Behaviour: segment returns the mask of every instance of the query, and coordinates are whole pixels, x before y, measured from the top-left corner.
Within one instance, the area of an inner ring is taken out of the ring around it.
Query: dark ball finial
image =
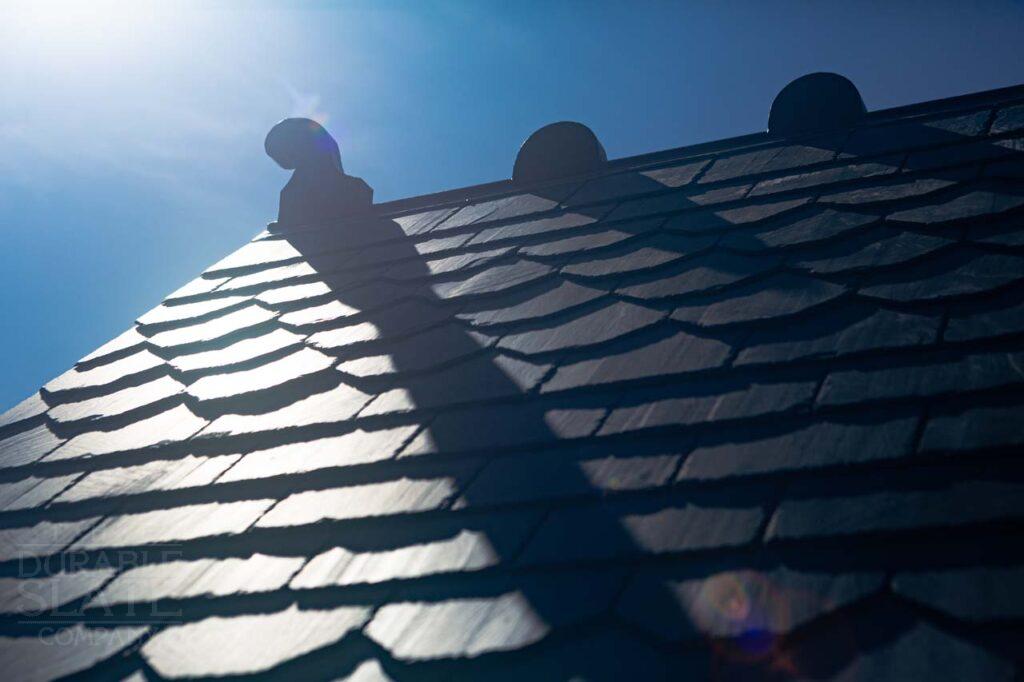
[[[305,118],[287,118],[279,122],[270,130],[265,139],[265,152],[284,169],[314,168],[331,165],[342,171],[339,147],[336,142],[323,126],[313,120]]]
[[[843,76],[833,73],[820,72],[805,75],[791,82],[781,90],[773,102],[769,115],[768,132],[774,135],[787,136],[852,127],[867,111],[859,92],[852,82]]]
[[[513,181],[519,183],[537,182],[587,173],[598,169],[606,163],[607,159],[605,151],[595,134],[586,126],[580,123],[564,121],[547,125],[532,133],[521,147],[515,161],[512,177]]]

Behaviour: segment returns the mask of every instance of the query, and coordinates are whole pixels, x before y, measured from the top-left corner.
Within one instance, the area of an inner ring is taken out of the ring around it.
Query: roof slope
[[[523,189],[504,182],[381,206],[376,218],[258,236],[141,317],[137,324],[0,418],[0,658],[11,674],[47,678],[83,671],[170,678],[256,674],[371,679],[672,678],[1005,679],[1019,670],[1024,602],[1024,468],[1019,461],[1024,411],[1024,103],[1024,87],[871,114],[853,131],[779,140],[762,135],[610,162],[604,174]]]

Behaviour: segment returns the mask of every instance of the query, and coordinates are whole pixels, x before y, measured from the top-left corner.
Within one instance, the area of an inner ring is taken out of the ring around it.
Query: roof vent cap
[[[851,127],[867,112],[859,92],[852,82],[843,76],[833,73],[820,72],[805,75],[791,82],[782,89],[773,102],[769,115],[768,132],[773,135],[788,136]]]
[[[264,145],[266,153],[283,168],[295,171],[281,192],[278,219],[273,229],[291,226],[315,224],[349,214],[368,211],[372,205],[373,190],[362,179],[344,174],[338,145],[331,135],[318,122],[303,118],[288,118],[277,123],[267,134]]]
[[[586,126],[578,122],[564,121],[546,125],[530,135],[520,148],[513,168],[512,181],[518,183],[531,183],[587,173],[598,169],[606,163],[607,157],[604,149],[594,133]]]

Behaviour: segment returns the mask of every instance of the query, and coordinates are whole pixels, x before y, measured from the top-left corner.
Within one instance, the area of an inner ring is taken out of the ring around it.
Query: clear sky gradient
[[[170,292],[251,237],[276,215],[277,192],[289,176],[263,155],[262,137],[277,119],[305,115],[323,121],[339,141],[346,170],[369,181],[382,201],[509,177],[520,141],[541,125],[564,119],[583,121],[595,131],[613,158],[757,131],[765,127],[771,99],[788,81],[810,71],[833,70],[853,79],[871,110],[1024,82],[1024,4],[1002,0],[983,2],[544,2],[295,2],[279,5],[262,2],[6,2],[0,5],[0,204],[4,239],[0,255],[0,410],[10,406],[123,330]]]

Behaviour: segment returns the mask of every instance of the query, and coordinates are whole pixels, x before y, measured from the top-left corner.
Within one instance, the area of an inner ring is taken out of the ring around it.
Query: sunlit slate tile
[[[114,575],[115,571],[109,568],[58,573],[52,576],[34,575],[28,566],[17,578],[0,578],[0,613],[33,615],[43,613],[77,600],[95,591]]]
[[[270,412],[259,414],[229,414],[219,417],[203,432],[203,436],[217,435],[248,434],[314,425],[343,422],[353,417],[373,397],[345,384],[340,385],[297,401],[292,404]]]
[[[678,212],[696,208],[702,205],[689,193],[683,190],[677,190],[670,192],[653,196],[626,200],[617,206],[604,218],[609,221],[625,220]]]
[[[554,326],[502,337],[497,347],[522,353],[533,354],[583,347],[612,340],[647,327],[664,318],[663,312],[624,302],[615,302],[601,309]]]
[[[780,363],[808,357],[830,357],[876,349],[897,348],[930,344],[937,339],[941,317],[897,312],[880,309],[859,320],[849,323],[837,330],[812,336],[803,334],[795,339],[792,330],[784,328],[755,331],[746,341],[747,347],[740,352],[733,364],[737,366],[764,363]]]
[[[915,625],[883,644],[855,656],[848,665],[831,678],[837,682],[859,682],[865,680],[941,680],[996,680],[1008,682],[1017,675],[1013,664],[979,645],[919,620]]]
[[[880,275],[858,292],[865,296],[897,301],[928,301],[954,296],[972,295],[994,290],[1021,280],[1024,276],[1024,258],[1012,255],[986,253],[969,247],[960,247],[951,252],[943,252],[925,262],[906,267],[887,277]]]
[[[119,604],[143,604],[168,599],[185,599],[197,597],[216,597],[272,591],[282,588],[307,559],[300,557],[275,557],[257,553],[247,558],[184,560],[131,567],[119,575],[87,604],[87,608],[101,608]]]
[[[628,231],[610,229],[604,231],[570,237],[521,247],[518,253],[523,256],[532,257],[556,257],[602,249],[622,242],[627,239],[635,237],[637,233]],[[652,229],[662,222],[661,220],[651,221]]]
[[[417,235],[427,232],[457,210],[457,207],[446,207],[438,209],[396,217],[391,219],[400,226],[407,235]]]
[[[312,334],[308,339],[308,344],[312,347],[330,352],[347,349],[355,345],[380,340],[381,332],[377,325],[368,321],[334,329],[330,329]]]
[[[1020,423],[1020,405],[1010,407],[982,407],[970,409],[958,414],[932,416],[928,421],[921,437],[920,450],[926,452],[947,451],[960,452],[972,450],[999,447],[1012,447],[1024,443],[1024,431]]]
[[[758,321],[798,314],[833,300],[847,292],[844,287],[808,277],[802,277],[789,274],[779,274],[749,285],[743,285],[744,290],[710,304],[676,309],[672,314],[672,319],[710,327],[737,323]]]
[[[504,265],[498,265],[484,270],[464,280],[435,284],[432,288],[436,295],[442,298],[451,299],[501,292],[539,279],[554,273],[554,269],[548,266],[523,260]]]
[[[629,555],[674,553],[747,544],[756,539],[763,517],[761,507],[714,507],[678,502],[651,510],[651,502],[637,508],[636,502],[614,502],[556,509],[549,514],[524,551],[521,562],[527,564],[589,560]]]
[[[348,606],[329,610],[306,610],[293,605],[283,611],[231,617],[210,617],[197,622],[171,626],[159,632],[142,646],[141,655],[164,678],[200,677],[248,674],[268,671],[285,662],[339,641],[346,635],[361,628],[368,618],[369,611],[365,608]]]
[[[569,212],[555,217],[508,224],[482,230],[476,234],[468,244],[474,246],[507,239],[521,239],[533,236],[555,234],[563,231],[581,227],[596,222],[594,217],[577,213]]]
[[[140,385],[122,389],[109,394],[74,402],[57,404],[49,410],[48,416],[58,422],[72,422],[90,419],[99,419],[117,416],[148,406],[162,402],[183,394],[185,386],[168,376],[162,376],[156,379]]]
[[[910,180],[906,180],[826,194],[818,199],[819,203],[826,203],[857,206],[907,199],[924,195],[950,187],[957,184],[957,180],[941,178],[917,178]]]
[[[692,640],[705,637],[724,638],[766,634],[783,635],[883,589],[884,573],[809,573],[780,568],[766,572],[746,570],[727,571],[700,578],[676,579],[666,572],[644,571],[635,576],[617,601],[617,614],[666,641]],[[736,608],[721,608],[729,599],[737,599]]]
[[[305,347],[285,357],[251,369],[201,377],[189,386],[187,393],[201,401],[230,398],[268,390],[331,368],[336,360],[313,349]]]
[[[558,367],[555,374],[541,387],[543,393],[598,385],[611,382],[624,381],[705,370],[724,365],[730,353],[730,346],[715,339],[697,337],[684,332],[677,332],[673,336],[627,351],[604,356]]]
[[[299,327],[320,324],[344,319],[358,315],[361,311],[336,300],[332,300],[325,303],[283,314],[280,318],[280,323],[293,327]]]
[[[200,276],[175,291],[167,297],[167,300],[173,300],[189,298],[211,293],[230,280],[228,276],[208,278]]]
[[[85,370],[71,369],[46,384],[43,389],[49,393],[103,387],[133,376],[153,371],[165,366],[165,361],[142,347],[136,352],[114,361]]]
[[[836,156],[836,150],[831,147],[815,147],[798,145],[787,147],[776,146],[732,155],[723,155],[715,160],[713,164],[701,178],[700,183],[718,182],[738,178],[742,176],[785,170],[799,166],[830,161]]]
[[[721,251],[714,251],[705,255],[699,256],[684,265],[685,269],[675,274],[662,276],[652,280],[633,284],[627,284],[616,289],[616,293],[623,296],[643,300],[652,300],[712,291],[734,284],[777,267],[777,260],[771,257],[755,257]]]
[[[1024,353],[993,352],[967,355],[955,360],[936,359],[935,364],[904,367],[890,367],[878,369],[835,371],[827,376],[819,392],[818,403],[824,405],[850,404],[875,400],[921,397],[1024,384]]]
[[[461,208],[457,212],[435,228],[434,231],[450,229],[483,222],[514,218],[557,208],[558,201],[527,193],[486,201],[470,204]]]
[[[150,343],[163,348],[169,348],[212,341],[263,325],[274,319],[277,314],[255,305],[250,305],[206,322],[157,333],[149,338]]]
[[[185,405],[178,405],[152,417],[136,421],[126,426],[110,431],[92,431],[77,435],[58,448],[48,457],[48,461],[58,460],[128,451],[185,441],[209,422],[195,415]]]
[[[419,426],[405,426],[375,431],[356,430],[339,436],[321,438],[306,442],[292,443],[272,448],[247,453],[223,476],[219,479],[218,483],[304,473],[321,469],[367,464],[392,458],[401,446],[413,436]]]
[[[494,598],[454,599],[438,603],[412,602],[386,605],[377,612],[366,630],[368,636],[390,651],[398,660],[422,660],[453,657],[471,657],[490,652],[520,649],[546,637],[550,629],[543,617],[534,610],[526,596],[519,592],[510,592]]]
[[[31,477],[7,483],[0,483],[0,510],[7,511],[40,507],[44,505],[72,483],[79,475],[70,475],[45,478]]]
[[[303,261],[296,263],[275,267],[232,278],[218,289],[218,293],[224,293],[240,291],[266,289],[298,283],[302,281],[314,280],[322,274],[307,262]]]
[[[19,423],[39,418],[47,412],[48,406],[37,391],[0,415],[0,429]]]
[[[276,328],[268,333],[258,337],[240,340],[224,348],[174,357],[168,363],[179,371],[188,372],[210,370],[253,361],[261,357],[300,345],[305,337],[280,328]]]
[[[71,503],[100,498],[108,498],[157,491],[175,490],[208,485],[239,459],[240,455],[234,454],[208,457],[191,455],[171,460],[159,460],[137,465],[98,470],[89,473],[59,496],[57,503]]]
[[[763,201],[734,208],[716,211],[706,210],[688,212],[672,218],[665,223],[664,229],[671,232],[691,233],[696,232],[720,232],[728,228],[749,225],[785,214],[798,209],[809,202],[807,196],[794,199]]]
[[[901,231],[893,233],[886,231],[887,236],[872,242],[849,254],[793,262],[792,265],[802,268],[813,274],[826,274],[893,266],[921,257],[939,249],[954,244],[953,240],[935,236]]]
[[[602,426],[599,435],[607,435],[649,428],[708,423],[719,421],[750,418],[792,411],[802,406],[809,406],[817,387],[816,382],[795,382],[793,383],[754,384],[747,388],[730,390],[717,394],[670,398],[661,398],[665,389],[651,389],[648,393],[641,392],[632,399],[649,397],[650,401],[638,405],[619,407],[612,411]]]
[[[873,162],[847,165],[816,171],[765,180],[758,183],[750,192],[750,196],[762,196],[783,191],[787,191],[811,188],[841,182],[894,173],[899,170],[900,158],[892,157]]]
[[[432,479],[416,479],[404,478],[391,481],[296,493],[284,499],[258,521],[257,527],[282,527],[310,524],[325,520],[341,520],[429,511],[441,508],[456,494],[459,482],[455,475]],[[458,473],[463,476],[468,472],[464,463]]]
[[[20,637],[0,637],[0,646],[5,674],[11,679],[39,681],[55,679],[86,671],[132,645],[149,630],[144,627],[85,628],[81,623],[45,634]]]
[[[956,618],[975,623],[989,621],[1018,620],[1024,617],[1024,596],[1019,588],[1024,576],[1024,569],[1018,566],[1007,568],[977,568],[897,574],[893,579],[892,586],[895,593],[933,609],[942,611]]]
[[[419,241],[413,244],[413,246],[418,254],[423,256],[456,249],[468,243],[475,235],[472,233],[463,233]],[[388,243],[387,245],[392,253],[395,251],[395,247]]]
[[[293,247],[288,240],[276,240],[252,241],[216,263],[206,271],[207,275],[215,275],[221,271],[249,268],[284,262],[302,258],[302,254]]]
[[[94,362],[112,355],[120,355],[144,343],[146,339],[138,332],[137,328],[133,326],[99,348],[84,357],[76,363],[80,365]]]
[[[557,286],[524,301],[504,307],[493,307],[496,303],[491,301],[487,309],[459,314],[458,318],[471,322],[476,326],[502,324],[537,319],[567,311],[586,304],[607,295],[605,291],[582,286],[568,281],[560,281]]]
[[[123,514],[107,517],[74,543],[71,551],[178,542],[213,536],[238,534],[244,531],[275,503],[269,498],[234,502],[196,504],[144,512]]]
[[[331,288],[325,282],[308,282],[310,283],[297,284],[270,289],[261,292],[256,296],[256,300],[268,306],[273,307],[291,304],[332,294]]]
[[[699,447],[688,455],[679,474],[679,480],[708,479],[810,469],[833,466],[846,466],[880,460],[901,458],[910,455],[918,421],[917,416],[882,422],[848,423],[823,422],[776,436],[745,442],[728,442],[716,445]]]
[[[721,241],[723,246],[744,251],[755,251],[804,245],[833,238],[845,233],[862,231],[865,226],[878,221],[877,216],[827,209],[818,209],[789,221],[782,225],[754,233],[747,232],[731,234]]]
[[[192,303],[173,305],[162,304],[138,318],[137,323],[144,326],[179,323],[196,318],[206,317],[225,310],[239,306],[249,300],[250,296],[225,296]]]
[[[513,247],[504,247],[485,251],[478,251],[466,252],[424,260],[408,261],[397,264],[385,270],[383,276],[389,279],[405,281],[448,275],[461,271],[477,270],[491,263],[500,262],[513,252]]]
[[[792,500],[782,502],[768,526],[767,537],[772,540],[808,537],[848,535],[863,533],[915,530],[925,528],[961,526],[1024,517],[1024,486],[1014,483],[966,480],[922,490],[894,490],[853,496]]]
[[[900,211],[889,215],[888,219],[893,221],[929,225],[993,214],[1004,212],[1024,205],[1024,195],[980,189],[975,189],[943,202]]]
[[[502,560],[484,532],[463,530],[451,538],[419,544],[388,551],[353,553],[341,548],[334,548],[318,555],[309,561],[289,584],[292,589],[314,588],[334,585],[343,586],[415,578],[442,573],[460,573],[479,570],[495,566]]]
[[[481,351],[491,343],[493,339],[467,330],[460,324],[446,323],[398,341],[379,346],[379,354],[346,361],[339,364],[337,368],[342,373],[363,378],[384,376],[399,373],[421,371],[446,364]]]
[[[22,466],[38,460],[61,445],[65,441],[53,434],[44,423],[33,428],[13,433],[4,437],[0,438],[0,468],[5,468]]]
[[[393,678],[387,675],[379,662],[375,659],[371,659],[362,662],[348,675],[340,679],[336,682],[394,682]]]
[[[57,554],[88,529],[96,524],[99,518],[87,518],[75,521],[57,522],[42,521],[33,526],[0,529],[0,561],[7,561],[32,557],[40,557]]]

